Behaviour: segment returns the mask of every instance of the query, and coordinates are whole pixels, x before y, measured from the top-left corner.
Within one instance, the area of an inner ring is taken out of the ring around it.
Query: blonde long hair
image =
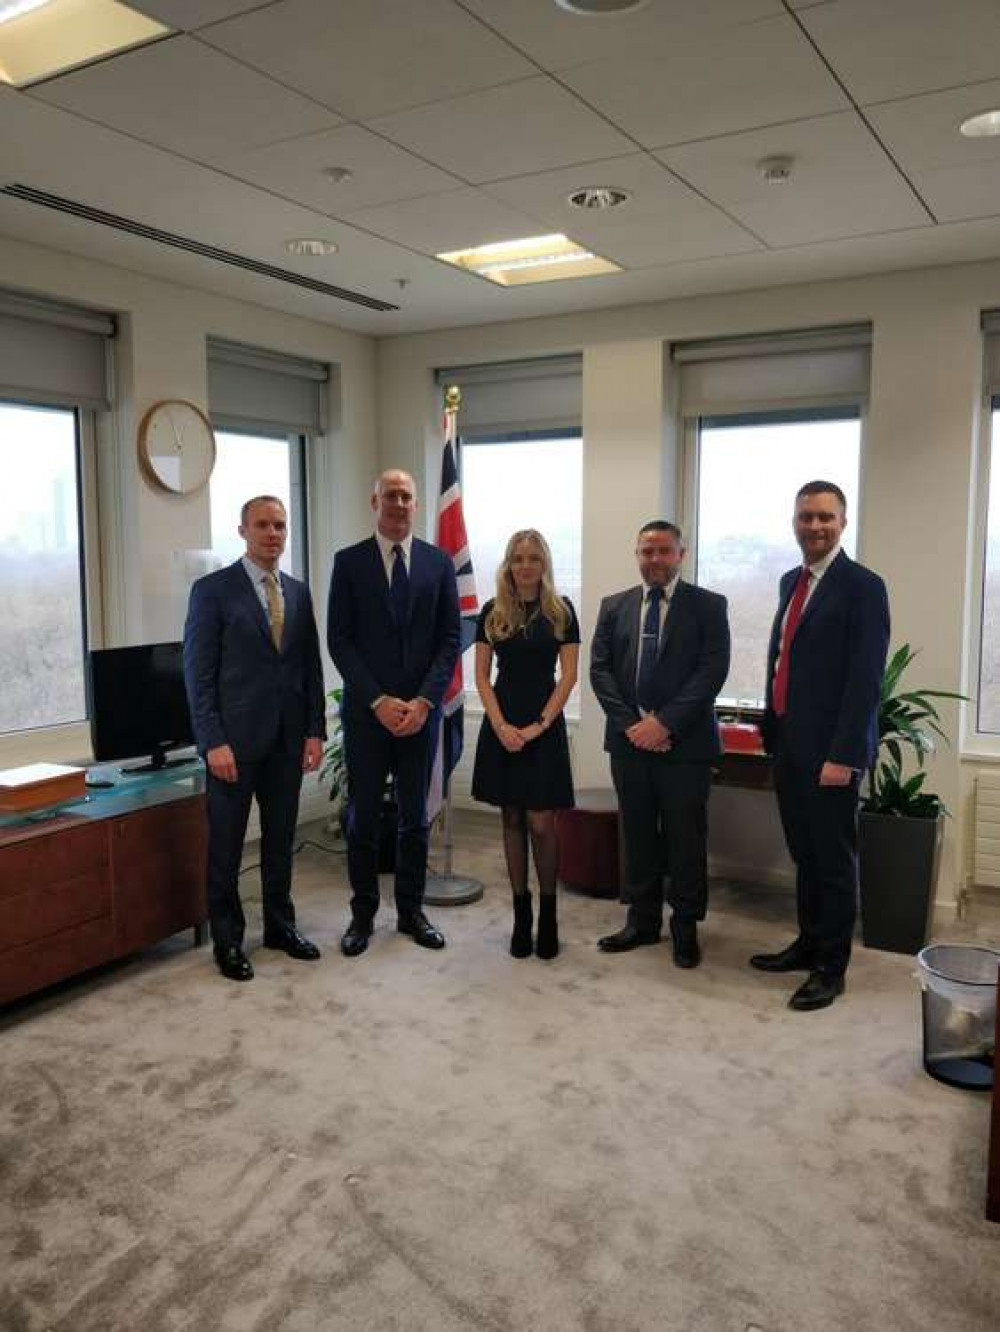
[[[551,551],[544,537],[535,528],[515,531],[508,541],[504,558],[497,571],[495,600],[485,625],[487,639],[491,644],[511,638],[526,628],[529,618],[524,602],[518,597],[510,564],[518,545],[525,541],[531,542],[542,555],[542,570],[539,591],[539,613],[551,623],[556,639],[561,642],[569,626],[570,616],[563,599],[557,594],[554,585]]]

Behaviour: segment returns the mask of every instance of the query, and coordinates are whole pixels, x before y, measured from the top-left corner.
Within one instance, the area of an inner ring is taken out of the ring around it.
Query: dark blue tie
[[[639,654],[639,663],[637,679],[637,702],[644,711],[651,711],[655,710],[654,680],[659,644],[660,622],[660,604],[663,597],[663,589],[659,587],[651,587],[648,592],[647,607],[643,622]]]
[[[409,596],[409,576],[407,571],[404,553],[401,545],[395,544],[392,549],[394,559],[391,576],[390,591],[394,614],[401,643],[403,640],[408,618]]]

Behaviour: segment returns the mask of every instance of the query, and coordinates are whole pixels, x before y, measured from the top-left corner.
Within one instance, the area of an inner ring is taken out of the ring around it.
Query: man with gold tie
[[[839,546],[847,522],[845,494],[835,483],[818,479],[801,486],[796,496],[792,528],[803,556],[802,565],[784,574],[768,651],[766,706],[763,729],[766,748],[775,758],[775,787],[788,849],[795,864],[799,933],[789,946],[776,953],[753,955],[750,965],[765,972],[807,971],[808,975],[789,1000],[790,1008],[807,1011],[826,1007],[844,991],[856,913],[857,881],[857,812],[859,780],[878,748],[877,713],[889,638],[889,608],[885,585],[879,576],[849,558]]]
[[[308,586],[278,569],[287,536],[287,515],[281,499],[261,494],[243,504],[239,530],[247,552],[233,564],[197,581],[192,589],[184,637],[184,672],[197,746],[206,763],[206,793],[209,829],[207,880],[208,906],[216,961],[222,975],[237,982],[253,979],[253,968],[244,950],[245,921],[238,889],[239,868],[251,802],[256,795],[261,821],[261,867],[264,945],[301,960],[316,960],[320,950],[297,931],[291,895],[292,852],[302,775],[320,765],[325,731],[325,695],[317,632]]]

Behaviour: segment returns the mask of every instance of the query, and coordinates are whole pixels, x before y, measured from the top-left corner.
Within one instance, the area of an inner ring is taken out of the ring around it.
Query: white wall
[[[373,340],[326,325],[138,275],[127,270],[0,238],[0,286],[112,311],[121,319],[115,351],[115,408],[101,429],[98,445],[105,645],[179,638],[185,609],[172,578],[172,551],[210,546],[210,514],[207,488],[192,496],[174,496],[153,488],[139,471],[136,447],[137,425],[150,404],[160,398],[184,398],[207,410],[206,339],[210,334],[332,364],[329,429],[311,456],[310,568],[321,638],[325,639],[325,602],[333,549],[370,531],[369,486],[376,466],[375,357]],[[86,727],[76,727],[0,741],[0,767],[45,758],[83,758],[90,752]]]
[[[378,346],[380,456],[422,466],[425,483],[432,480],[438,428],[433,372],[437,366],[579,351],[584,352],[584,634],[590,631],[600,595],[632,582],[631,550],[635,531],[659,495],[665,516],[688,520],[672,509],[677,452],[662,345],[671,341],[871,321],[874,328],[871,393],[862,466],[863,505],[859,515],[859,557],[886,577],[893,605],[893,644],[907,641],[922,650],[913,684],[960,691],[965,667],[966,603],[982,360],[979,311],[1000,305],[1000,263],[988,263],[682,300],[596,313],[385,339]],[[789,872],[772,806],[753,793],[729,793],[716,800],[712,850],[727,870],[743,864],[747,876],[787,882]],[[933,760],[931,781],[957,816],[948,828],[938,905],[953,904],[965,878],[972,761],[962,770],[957,708],[945,709],[945,727],[957,743]],[[586,688],[576,754],[578,775],[586,785],[605,774],[592,698]]]

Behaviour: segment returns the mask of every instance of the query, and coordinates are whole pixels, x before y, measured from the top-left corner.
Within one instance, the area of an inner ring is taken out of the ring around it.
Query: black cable
[[[327,854],[340,856],[346,854],[346,843],[339,845],[327,845],[306,839],[293,847],[292,853],[293,857],[307,846],[321,851]],[[260,868],[260,862],[255,862],[240,867],[238,878],[252,870]]]

